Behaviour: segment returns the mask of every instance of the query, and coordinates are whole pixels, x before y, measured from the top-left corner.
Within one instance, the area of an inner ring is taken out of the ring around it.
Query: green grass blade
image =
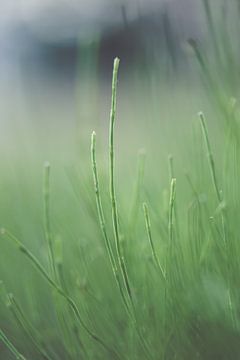
[[[112,96],[110,116],[109,137],[109,170],[110,190],[110,194],[112,210],[112,216],[114,233],[116,248],[117,255],[119,266],[121,270],[122,275],[124,284],[129,298],[132,303],[132,295],[126,267],[124,257],[122,253],[120,244],[119,225],[118,212],[116,198],[115,190],[114,173],[114,129],[116,114],[116,108],[117,86],[118,75],[119,63],[120,61],[117,57],[114,61],[112,81]]]
[[[52,288],[56,290],[67,302],[71,308],[76,318],[80,324],[91,338],[102,346],[107,352],[114,354],[118,358],[120,358],[116,351],[112,349],[97,335],[90,330],[83,320],[81,316],[78,308],[73,299],[65,293],[63,289],[51,278],[37,259],[23,244],[23,243],[12,234],[8,231],[2,228],[1,233],[5,237],[13,242],[17,247],[30,261]]]
[[[217,180],[216,172],[215,167],[215,163],[210,144],[205,118],[202,112],[200,112],[199,115],[200,120],[203,134],[205,141],[209,163],[210,170],[211,172],[213,185],[216,195],[218,202],[219,208],[221,215],[222,230],[223,236],[223,240],[227,257],[225,267],[226,265],[226,271],[228,287],[228,303],[230,315],[232,321],[232,325],[236,328],[236,318],[235,311],[233,307],[233,298],[231,288],[231,282],[230,265],[228,257],[230,254],[230,247],[227,230],[227,224],[225,210],[225,204],[223,200],[223,195],[219,188]]]
[[[114,128],[116,116],[116,110],[117,88],[118,72],[120,60],[116,57],[114,61],[112,80],[112,94],[110,115],[109,134],[109,189],[111,202],[112,212],[112,217],[114,234],[116,249],[118,263],[120,268],[125,288],[129,301],[131,305],[133,315],[131,320],[133,321],[140,341],[147,358],[152,358],[150,350],[146,341],[142,335],[140,330],[138,327],[138,323],[130,285],[126,266],[120,243],[119,224],[118,212],[117,205],[115,189],[114,172],[115,159],[114,154]]]
[[[174,177],[171,181],[170,192],[169,209],[169,220],[168,225],[169,239],[169,243],[171,247],[173,243],[173,230],[174,206],[175,199],[176,193],[176,180]]]
[[[199,114],[199,118],[201,123],[202,131],[206,146],[208,159],[211,173],[214,188],[217,198],[217,199],[220,204],[222,200],[222,196],[218,185],[215,167],[214,157],[213,156],[210,144],[208,132],[204,115],[201,111]]]
[[[4,332],[3,332],[0,327],[0,339],[10,351],[15,357],[18,360],[26,360],[26,358],[21,354],[19,352],[7,337]]]
[[[151,229],[151,225],[150,221],[148,208],[146,203],[143,203],[143,209],[145,220],[146,229],[148,236],[149,241],[152,252],[152,255],[156,265],[160,272],[164,280],[165,278],[165,273],[164,271],[157,255],[155,247],[153,242]]]
[[[57,277],[57,276],[55,260],[51,230],[50,215],[50,165],[47,161],[44,165],[44,175],[43,188],[44,210],[44,220],[45,236],[48,248],[49,262],[51,270],[51,271],[56,281]]]
[[[99,183],[97,167],[96,156],[96,133],[94,132],[92,133],[91,142],[91,156],[92,168],[94,183],[95,192],[97,207],[98,214],[100,225],[104,239],[108,255],[113,273],[123,301],[125,306],[126,306],[127,311],[129,311],[129,305],[123,290],[121,282],[119,275],[119,273],[112,249],[107,233],[105,221],[102,204]]]
[[[215,55],[215,59],[218,64],[220,64],[220,54],[219,43],[215,29],[215,27],[213,18],[212,11],[209,0],[202,0],[205,12],[210,35],[212,39],[212,43],[214,48]]]
[[[20,326],[27,335],[30,340],[45,360],[52,360],[51,356],[47,354],[43,346],[43,341],[39,333],[37,333],[36,329],[31,325],[23,311],[18,303],[12,294],[7,294],[8,304],[13,315]]]

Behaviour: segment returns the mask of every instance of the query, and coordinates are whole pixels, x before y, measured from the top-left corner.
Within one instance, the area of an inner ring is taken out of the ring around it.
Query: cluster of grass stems
[[[119,58],[114,61],[112,81],[112,95],[109,132],[109,169],[108,186],[102,179],[97,162],[96,133],[91,135],[91,159],[93,183],[91,194],[95,192],[96,210],[91,213],[98,230],[89,230],[89,236],[95,237],[94,244],[102,250],[96,263],[90,262],[90,256],[78,258],[78,253],[72,256],[77,261],[86,261],[91,287],[87,284],[80,286],[76,277],[71,271],[71,263],[64,261],[64,245],[62,239],[54,235],[51,216],[50,163],[44,164],[43,191],[45,243],[47,251],[47,264],[43,263],[17,235],[5,228],[1,228],[1,243],[11,241],[30,265],[35,268],[45,282],[44,294],[48,293],[48,298],[43,300],[51,307],[57,331],[47,335],[41,328],[41,323],[34,320],[33,314],[29,316],[22,301],[8,290],[8,284],[0,282],[1,304],[5,308],[18,330],[13,332],[5,320],[0,322],[0,340],[4,347],[4,359],[19,359],[23,360],[38,359],[52,360],[65,359],[147,359],[152,360],[183,359],[238,359],[240,355],[240,296],[239,285],[240,257],[238,213],[240,209],[239,176],[239,118],[235,99],[229,99],[229,91],[234,91],[235,82],[229,74],[226,94],[221,88],[196,42],[189,40],[200,66],[207,87],[224,120],[224,149],[221,160],[223,171],[222,175],[215,159],[205,115],[200,111],[198,118],[204,150],[199,163],[202,179],[196,180],[191,172],[184,175],[185,185],[178,185],[173,156],[169,156],[169,184],[164,193],[167,197],[167,206],[160,200],[152,201],[155,195],[147,196],[148,191],[144,191],[144,153],[140,153],[133,205],[127,222],[119,209],[119,202],[115,176],[115,125]],[[213,52],[219,72],[227,61],[232,62],[234,55],[224,42],[220,49],[209,2],[205,0],[204,4],[213,46]],[[186,193],[187,202],[180,199],[181,192]],[[91,281],[91,271],[94,275],[95,282]]]
[[[163,308],[163,312],[157,316],[156,309],[152,309],[154,316],[153,322],[158,321],[161,329],[159,336],[160,345],[155,349],[151,340],[153,330],[150,321],[144,326],[139,313],[139,300],[134,291],[134,286],[128,268],[132,264],[127,260],[128,254],[125,247],[121,241],[121,233],[115,185],[115,179],[114,128],[116,116],[117,81],[118,77],[119,60],[117,57],[114,62],[112,86],[112,97],[109,134],[109,195],[112,214],[112,221],[113,233],[109,236],[102,201],[96,156],[96,133],[92,132],[91,143],[91,160],[97,209],[100,227],[104,241],[110,267],[119,295],[117,299],[119,308],[122,308],[121,313],[133,333],[136,344],[135,354],[131,358],[140,356],[145,359],[172,358],[168,353],[173,351],[175,336],[180,336],[181,326],[185,328],[186,324],[180,325],[175,317],[174,308],[178,291],[181,298],[184,284],[183,266],[187,266],[184,260],[184,248],[187,244],[178,242],[180,236],[177,224],[177,213],[175,205],[177,190],[173,166],[173,158],[169,156],[169,171],[170,175],[167,238],[163,240],[161,234],[157,241],[153,238],[150,217],[149,207],[145,201],[142,206],[145,221],[146,235],[148,239],[154,274],[152,281],[159,293]],[[109,344],[106,335],[97,333],[93,330],[91,324],[85,318],[66,286],[62,266],[62,246],[60,240],[55,241],[52,234],[50,217],[50,163],[45,163],[44,168],[44,184],[43,189],[45,236],[48,255],[49,270],[48,272],[34,254],[14,235],[8,230],[2,228],[1,233],[2,240],[12,241],[20,251],[45,280],[52,290],[52,295],[55,306],[56,316],[64,335],[66,317],[70,318],[73,325],[69,330],[71,336],[76,338],[80,349],[67,355],[72,358],[97,358],[97,351],[103,352],[100,358],[119,359],[130,358],[122,349],[121,330],[114,343]],[[214,229],[206,235],[214,239],[204,239],[207,230],[202,229],[202,237],[198,254],[195,249],[194,238],[190,239],[194,254],[192,271],[198,267],[199,274],[201,265],[209,254],[210,242],[214,240],[222,253],[222,257],[226,286],[227,300],[225,314],[230,320],[229,326],[237,332],[238,326],[238,319],[232,284],[230,260],[231,248],[227,218],[228,217],[224,195],[219,185],[216,172],[214,157],[211,148],[206,122],[203,113],[198,113],[212,180],[212,190],[216,197],[216,207],[220,217],[220,223],[211,225]],[[5,284],[1,284],[2,294],[17,324],[27,336],[30,343],[34,345],[40,357],[48,360],[55,359],[57,355],[46,344],[40,330],[34,327],[30,322],[27,315],[13,295],[6,290]],[[27,355],[22,355],[15,347],[1,328],[1,340],[12,354],[18,359],[28,359]],[[197,190],[193,190],[194,202],[198,212],[199,231],[203,225],[200,212],[202,207]],[[95,351],[90,352],[82,339],[82,331],[88,336]],[[62,298],[66,306],[59,305],[58,297]],[[144,311],[149,312],[148,304],[144,303]],[[200,356],[201,352],[197,347],[195,356]],[[181,352],[177,358],[183,358],[185,351]],[[192,187],[191,178],[187,175],[188,180]],[[158,302],[151,305],[158,308]],[[159,245],[164,247],[159,253]],[[214,217],[210,217],[211,220],[214,224]],[[142,287],[148,286],[143,282]],[[190,345],[186,343],[186,349]],[[160,240],[160,244],[155,243]],[[216,231],[218,235],[216,240]]]

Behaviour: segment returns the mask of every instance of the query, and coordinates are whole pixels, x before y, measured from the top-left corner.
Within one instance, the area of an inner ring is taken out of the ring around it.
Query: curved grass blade
[[[114,129],[116,114],[116,108],[117,88],[118,72],[120,60],[115,57],[113,69],[112,84],[112,95],[110,116],[109,137],[109,169],[110,191],[110,195],[112,210],[112,214],[113,226],[115,241],[118,262],[122,274],[124,285],[131,303],[132,301],[132,295],[129,281],[126,267],[120,244],[119,226],[119,222],[117,204],[115,191],[114,172]]]
[[[27,335],[30,340],[45,360],[52,360],[51,356],[47,354],[47,353],[44,348],[44,343],[42,338],[40,338],[40,334],[36,334],[36,329],[31,325],[20,306],[12,294],[7,294],[8,306],[10,309],[14,317],[19,325]]]
[[[44,220],[45,236],[48,248],[49,262],[51,270],[52,273],[56,281],[57,275],[55,262],[55,258],[54,254],[52,236],[51,232],[50,215],[50,165],[47,161],[44,165],[43,193],[44,205]]]
[[[206,147],[209,164],[210,169],[212,178],[213,185],[216,195],[218,202],[219,208],[221,215],[222,229],[223,237],[223,241],[225,246],[226,254],[230,255],[229,254],[229,245],[227,237],[226,221],[225,206],[223,200],[223,196],[218,184],[217,179],[215,167],[215,163],[209,140],[208,131],[204,115],[201,111],[199,114],[201,124],[203,136],[205,140]],[[226,265],[228,277],[227,281],[228,283],[228,302],[229,310],[233,326],[236,327],[236,317],[235,312],[233,308],[232,294],[230,284],[230,275],[229,273],[230,269],[230,265],[227,261]]]
[[[116,116],[116,110],[117,88],[118,73],[120,60],[117,58],[115,58],[113,67],[112,84],[112,94],[110,115],[109,134],[109,190],[111,202],[112,212],[112,218],[114,234],[116,248],[117,258],[119,266],[122,276],[124,285],[131,307],[133,314],[132,319],[134,322],[136,329],[138,335],[142,346],[146,354],[147,358],[152,358],[151,352],[145,339],[142,335],[137,325],[138,321],[137,320],[136,312],[134,304],[130,285],[126,266],[120,243],[119,225],[119,221],[117,204],[115,188],[114,173],[114,162],[115,158],[114,149],[114,128]]]
[[[115,355],[117,359],[121,359],[118,353],[107,345],[104,340],[103,340],[90,329],[89,329],[82,318],[78,308],[73,299],[68,295],[65,292],[48,274],[40,263],[34,255],[25,247],[23,243],[12,234],[5,229],[1,229],[1,234],[5,236],[5,237],[13,242],[17,247],[30,261],[52,288],[56,290],[58,294],[62,296],[67,302],[71,308],[77,320],[89,336],[91,338],[99,344],[108,352]]]
[[[174,210],[174,206],[176,191],[176,179],[174,178],[172,178],[171,182],[170,193],[169,210],[169,220],[168,224],[169,236],[169,243],[171,247],[173,243],[173,220]]]
[[[17,360],[26,360],[26,358],[21,354],[19,352],[15,347],[10,341],[0,327],[0,339],[10,351],[13,354]]]
[[[152,251],[152,255],[156,265],[160,272],[164,280],[165,280],[165,273],[160,262],[156,252],[152,237],[151,226],[149,215],[148,207],[146,203],[143,203],[143,209],[145,220],[146,228],[150,245]]]
[[[97,167],[96,156],[96,133],[94,132],[92,133],[91,142],[91,158],[93,175],[95,192],[96,198],[97,208],[100,225],[104,239],[111,266],[115,280],[116,280],[123,302],[128,312],[130,311],[128,302],[124,293],[119,275],[119,271],[115,260],[110,242],[108,238],[105,221],[102,204],[99,183]]]

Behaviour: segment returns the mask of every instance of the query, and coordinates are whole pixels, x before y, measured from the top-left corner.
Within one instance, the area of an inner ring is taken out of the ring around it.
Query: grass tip
[[[120,62],[120,59],[117,57],[115,57],[114,62],[114,66],[118,66]]]
[[[145,156],[146,154],[146,149],[144,148],[140,148],[138,151],[138,155],[141,156]]]
[[[12,300],[14,299],[14,297],[13,293],[9,293],[7,294],[9,299]]]
[[[13,303],[14,297],[12,293],[7,293],[6,296],[6,301],[5,305],[9,308],[12,307]]]
[[[96,141],[96,133],[94,130],[91,135],[92,144],[93,143],[97,142]]]
[[[91,148],[92,154],[95,150],[96,144],[96,133],[94,130],[91,135]]]
[[[172,205],[175,199],[176,191],[176,178],[172,178],[171,180],[171,184],[170,189],[171,189],[170,194],[170,202]]]
[[[49,169],[50,167],[50,162],[49,161],[45,161],[44,164],[44,168]]]
[[[146,202],[143,202],[142,207],[143,205],[143,210],[146,211],[147,210],[147,206]]]
[[[196,48],[197,46],[197,41],[195,39],[191,38],[190,37],[187,41],[187,42],[191,47]]]
[[[5,228],[1,228],[0,231],[0,235],[5,235],[6,231],[6,229]]]

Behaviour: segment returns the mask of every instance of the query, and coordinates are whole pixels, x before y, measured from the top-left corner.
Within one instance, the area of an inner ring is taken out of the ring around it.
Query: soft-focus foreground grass
[[[212,18],[208,3],[204,0],[212,47],[206,55],[192,39],[190,44],[198,62],[199,70],[204,82],[204,94],[198,89],[172,83],[161,90],[157,87],[143,88],[138,81],[125,96],[120,83],[119,90],[120,111],[115,119],[117,60],[113,77],[111,125],[117,120],[116,129],[110,125],[108,150],[107,126],[99,121],[89,122],[82,130],[81,140],[67,128],[62,136],[64,125],[53,123],[54,128],[37,136],[26,125],[26,133],[2,146],[1,159],[1,193],[0,212],[1,216],[0,267],[0,358],[5,359],[134,359],[240,359],[240,301],[239,280],[240,264],[239,223],[240,200],[239,187],[240,118],[237,101],[238,91],[236,80],[238,72],[235,54],[227,44],[229,39],[219,39],[211,23]],[[92,143],[90,148],[90,129],[93,125],[98,135],[92,135]],[[125,119],[126,108],[134,120],[128,123]],[[93,111],[94,103],[88,103],[85,113]],[[51,163],[42,164],[47,157]],[[203,109],[207,118],[201,113],[196,114]],[[141,146],[147,147],[143,150],[138,151]]]

